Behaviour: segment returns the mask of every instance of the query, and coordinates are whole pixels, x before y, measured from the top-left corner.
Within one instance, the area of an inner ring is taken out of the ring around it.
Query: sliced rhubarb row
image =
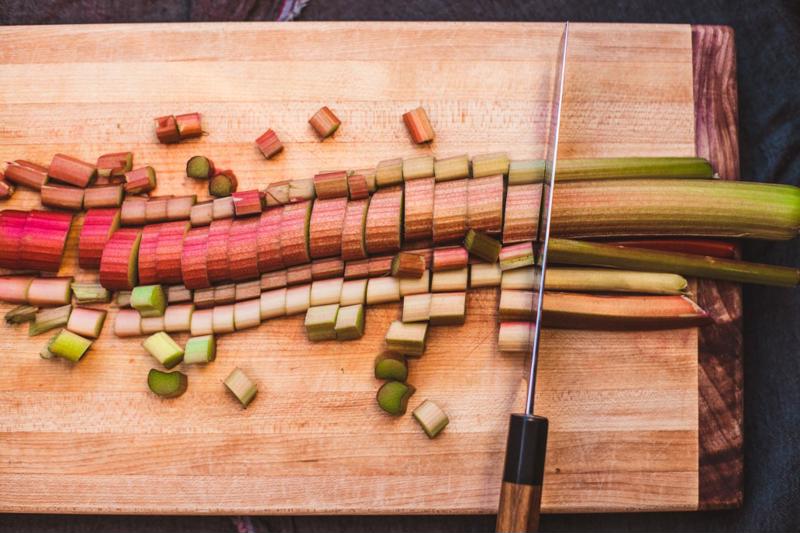
[[[328,258],[311,262],[311,274],[313,280],[319,280],[339,277],[343,277],[345,265],[343,261],[338,258]]]
[[[80,233],[78,251],[79,267],[86,269],[99,269],[103,250],[106,244],[112,235],[120,227],[120,209],[89,209],[85,214],[82,228]]]
[[[463,179],[436,183],[434,191],[433,232],[432,231],[433,242],[437,244],[456,241],[463,239],[467,231],[467,184],[469,180]]]
[[[159,283],[170,284],[182,284],[181,256],[182,258],[183,242],[186,234],[190,228],[190,224],[187,220],[186,221],[172,222],[163,224],[158,237],[158,242],[156,248],[156,270]]]
[[[434,194],[435,178],[423,178],[409,181],[405,183],[404,222],[404,241],[409,241],[431,239],[434,208]]]
[[[281,223],[283,211],[283,207],[273,207],[266,210],[260,215],[257,237],[257,246],[258,268],[259,272],[264,273],[284,268],[283,259],[281,249]]]
[[[503,224],[503,203],[504,187],[503,174],[467,180],[467,228],[493,235],[497,235],[502,232]]]
[[[318,199],[314,202],[311,215],[309,229],[309,249],[311,257],[316,259],[340,255],[342,250],[342,230],[347,208],[348,201],[346,197],[339,198]]]
[[[158,283],[157,259],[157,250],[160,232],[164,224],[152,224],[144,227],[142,233],[137,262],[138,268],[138,278],[141,285],[152,285]]]
[[[209,280],[212,285],[230,280],[229,269],[228,247],[229,231],[232,224],[232,219],[221,219],[219,220],[214,220],[209,226],[207,249],[207,268]]]
[[[66,242],[68,237],[72,222],[72,215],[63,213],[39,211],[31,211],[26,221],[20,245],[20,255],[18,263],[25,269],[47,272],[57,272],[60,267]]]
[[[207,244],[209,229],[206,225],[190,229],[184,240],[181,258],[181,270],[184,287],[191,290],[211,287],[209,279],[207,267]]]
[[[309,224],[312,202],[307,201],[284,205],[281,221],[280,243],[283,262],[287,267],[306,263],[310,261],[309,240]]]
[[[11,269],[22,269],[20,250],[25,227],[30,212],[13,210],[0,211],[0,267]]]
[[[401,242],[401,233],[403,205],[403,190],[401,186],[391,186],[380,189],[374,193],[371,199],[366,218],[365,239],[366,249],[369,254],[377,254],[394,253],[400,250]]]
[[[369,198],[358,200],[348,202],[342,227],[341,244],[341,258],[345,261],[350,261],[359,259],[363,259],[367,257],[364,234],[369,203]]]
[[[234,220],[229,231],[228,247],[229,273],[231,281],[242,281],[259,278],[258,259],[258,249],[257,244],[259,224],[259,218],[250,217],[248,218]]]
[[[101,260],[99,278],[101,285],[110,290],[131,290],[138,284],[137,261],[142,233],[139,229],[123,228],[113,234],[104,248]]]
[[[509,185],[506,195],[505,211],[503,227],[503,244],[535,240],[537,235],[539,206],[541,202],[542,184]]]

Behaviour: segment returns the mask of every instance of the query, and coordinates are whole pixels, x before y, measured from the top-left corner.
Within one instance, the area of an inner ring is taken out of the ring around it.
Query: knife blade
[[[534,271],[534,297],[536,316],[532,329],[531,358],[525,412],[512,414],[510,420],[496,529],[500,532],[538,531],[548,428],[548,418],[534,415],[535,388],[538,365],[548,248],[551,223],[551,214],[556,172],[569,36],[569,22],[566,22],[562,32],[553,86],[546,149],[545,173],[539,210]]]

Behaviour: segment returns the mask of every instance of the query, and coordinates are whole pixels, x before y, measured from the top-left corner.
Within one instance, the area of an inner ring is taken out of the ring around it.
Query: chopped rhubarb
[[[126,193],[133,194],[147,193],[155,189],[157,181],[155,171],[151,166],[147,166],[131,170],[125,174],[125,189]]]
[[[253,215],[260,214],[262,210],[262,198],[261,193],[257,190],[251,190],[247,191],[235,192],[232,195],[235,217],[243,217]]]
[[[3,177],[9,182],[36,190],[40,190],[42,186],[48,181],[47,168],[37,164],[22,160],[18,160],[8,163]]]
[[[323,106],[310,118],[308,122],[320,137],[322,140],[332,135],[338,129],[341,124],[341,122],[331,110],[327,106]]]
[[[369,254],[393,253],[400,250],[403,200],[403,188],[398,186],[393,186],[380,189],[374,193],[371,199],[366,218],[365,241],[366,249]]]
[[[429,142],[433,140],[435,135],[426,111],[421,107],[417,108],[404,114],[403,115],[403,120],[413,141],[417,144],[421,144]]]
[[[276,207],[267,209],[261,213],[257,234],[257,245],[258,269],[260,273],[268,272],[284,268],[281,246],[281,223],[283,211],[283,207]]]
[[[78,251],[79,267],[86,269],[95,269],[99,268],[104,247],[115,231],[119,230],[120,220],[120,209],[89,209],[85,215],[79,238]]]
[[[95,166],[91,164],[73,157],[62,154],[55,154],[48,169],[48,177],[76,187],[84,188],[88,186],[97,175],[97,170]]]
[[[117,231],[111,236],[102,253],[99,278],[101,285],[110,290],[131,290],[138,282],[137,260],[141,236],[141,232],[136,229],[123,228]]]
[[[317,199],[313,205],[309,226],[309,250],[312,258],[321,258],[341,255],[342,229],[348,202],[347,197],[341,198]]]
[[[269,129],[256,139],[255,143],[265,158],[269,159],[283,150],[284,147],[277,135],[272,129]]]

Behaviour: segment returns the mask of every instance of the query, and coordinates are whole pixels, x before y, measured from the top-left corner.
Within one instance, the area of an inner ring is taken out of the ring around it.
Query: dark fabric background
[[[509,1],[410,0],[395,2],[361,0],[312,0],[299,18],[303,20],[469,20],[662,22],[730,25],[735,29],[738,58],[741,164],[743,179],[800,184],[800,0],[643,0],[639,1],[565,0]],[[800,319],[800,296],[793,290],[749,287],[745,289],[745,503],[741,510],[700,513],[544,516],[541,524],[544,531],[800,531]],[[110,0],[79,1],[57,0],[46,1],[0,0],[0,24],[24,24],[214,20],[269,20],[277,15],[277,4],[243,0],[203,0],[174,2]],[[46,531],[55,532],[146,531],[156,533],[235,531],[229,519],[222,517],[83,517],[0,515],[0,532]],[[494,517],[267,517],[253,519],[257,531],[493,531]],[[762,243],[746,246],[746,259],[790,265],[800,265],[797,241],[776,244]]]

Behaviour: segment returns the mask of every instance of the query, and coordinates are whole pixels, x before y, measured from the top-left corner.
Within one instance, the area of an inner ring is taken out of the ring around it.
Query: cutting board
[[[161,400],[147,391],[146,373],[155,364],[135,340],[114,338],[109,321],[100,340],[80,365],[41,360],[37,355],[47,336],[29,339],[22,328],[1,330],[0,352],[0,510],[7,512],[216,514],[347,513],[494,513],[497,505],[508,412],[522,408],[527,357],[497,352],[496,290],[470,292],[466,326],[433,328],[427,354],[411,363],[410,381],[418,388],[409,410],[429,397],[449,412],[451,424],[436,440],[428,440],[410,416],[391,418],[377,410],[372,365],[389,322],[399,316],[398,304],[369,308],[362,341],[307,343],[300,316],[269,321],[257,329],[220,338],[217,362],[189,369],[189,391],[178,400]],[[561,25],[521,23],[227,23],[221,24],[4,27],[0,32],[0,158],[48,162],[55,151],[91,160],[105,152],[133,150],[136,162],[157,168],[160,194],[203,192],[182,175],[186,159],[200,152],[236,170],[243,190],[279,179],[307,177],[322,169],[367,167],[390,157],[507,151],[512,158],[543,157],[550,92]],[[545,512],[689,510],[737,505],[741,498],[741,294],[735,285],[704,283],[697,296],[719,323],[711,328],[650,332],[545,331],[536,407],[552,421],[543,502]],[[732,35],[726,28],[680,26],[575,24],[571,35],[561,156],[709,156],[724,178],[737,179],[736,95]],[[164,147],[154,140],[153,116],[201,111],[208,135],[199,140]],[[419,104],[428,109],[438,137],[430,147],[411,144],[399,116]],[[245,411],[225,391],[221,380],[238,365],[260,384],[257,400]],[[306,121],[321,105],[329,105],[344,122],[334,137],[320,143]],[[287,146],[284,154],[265,162],[252,141],[271,126]],[[94,273],[76,271],[74,231],[62,273],[90,279]],[[22,190],[2,207],[38,207],[38,196]]]

